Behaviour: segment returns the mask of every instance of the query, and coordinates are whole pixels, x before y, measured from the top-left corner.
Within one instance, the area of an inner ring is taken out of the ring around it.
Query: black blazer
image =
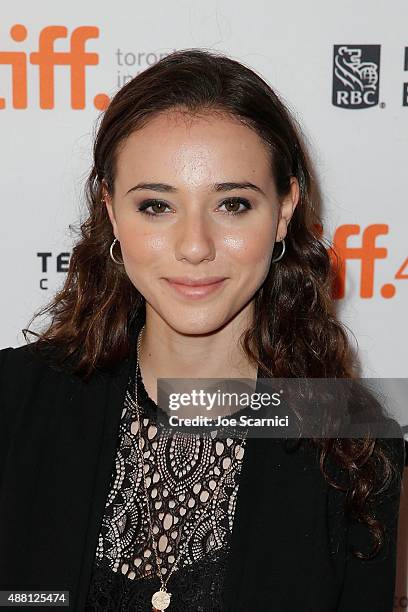
[[[70,610],[84,611],[99,531],[114,463],[121,412],[130,368],[135,367],[135,351],[108,373],[97,372],[87,384],[68,372],[58,372],[42,359],[32,354],[29,346],[0,350],[0,590],[70,590]],[[238,493],[225,591],[225,611],[250,611],[260,609],[273,612],[392,612],[396,572],[396,537],[401,483],[395,480],[378,510],[378,516],[385,520],[389,533],[386,546],[376,559],[366,562],[353,558],[348,551],[352,544],[366,551],[371,543],[366,526],[346,521],[343,509],[344,496],[324,481],[317,462],[317,450],[287,450],[281,439],[248,438]],[[402,431],[401,437],[388,438],[402,475],[405,459]]]

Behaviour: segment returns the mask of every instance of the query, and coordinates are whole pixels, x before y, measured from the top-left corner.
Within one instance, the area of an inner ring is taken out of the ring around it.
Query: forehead
[[[117,182],[124,188],[138,180],[178,181],[181,188],[183,183],[196,188],[205,187],[206,183],[233,180],[248,180],[257,181],[265,187],[272,179],[270,152],[258,134],[234,117],[219,113],[210,112],[193,115],[189,113],[173,110],[158,115],[148,121],[144,127],[135,131],[122,143],[117,155]]]

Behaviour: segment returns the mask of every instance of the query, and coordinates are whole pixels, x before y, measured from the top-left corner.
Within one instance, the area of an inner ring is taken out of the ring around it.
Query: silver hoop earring
[[[283,256],[285,252],[285,239],[283,239],[281,240],[282,246],[282,250],[281,254],[277,257],[272,259],[271,261],[274,263],[280,260]]]
[[[117,238],[115,238],[112,243],[110,247],[110,256],[113,261],[117,264],[122,265],[124,265],[123,262],[121,262],[115,259],[113,252],[113,248],[116,242],[118,242]]]

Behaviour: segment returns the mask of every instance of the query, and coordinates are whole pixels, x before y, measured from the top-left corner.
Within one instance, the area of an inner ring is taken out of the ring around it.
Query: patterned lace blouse
[[[234,517],[239,481],[246,444],[237,432],[236,437],[217,437],[216,429],[200,433],[176,432],[157,420],[159,408],[148,395],[138,368],[137,377],[139,411],[142,422],[141,435],[150,512],[161,572],[164,582],[182,551],[176,567],[168,579],[166,589],[172,594],[168,612],[216,612],[222,609],[221,597]],[[135,373],[129,379],[120,426],[115,468],[113,472],[98,541],[88,596],[85,610],[148,612],[152,610],[151,597],[161,586],[151,541],[138,438],[137,419],[134,407],[135,395]]]

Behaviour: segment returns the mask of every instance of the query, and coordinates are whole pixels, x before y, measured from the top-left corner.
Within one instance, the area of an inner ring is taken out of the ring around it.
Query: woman
[[[172,435],[158,425],[157,382],[159,378],[245,378],[258,383],[260,378],[353,378],[355,371],[346,333],[336,318],[330,292],[333,275],[327,250],[320,236],[311,169],[294,119],[268,84],[250,69],[220,54],[194,49],[174,52],[137,76],[116,94],[103,116],[94,144],[94,164],[87,183],[89,214],[73,252],[65,285],[41,314],[51,313],[52,321],[33,344],[0,350],[1,390],[0,588],[4,589],[68,590],[72,610],[216,610],[391,611],[393,607],[398,509],[404,453],[402,436],[378,438],[302,438],[294,448],[282,439]]]

